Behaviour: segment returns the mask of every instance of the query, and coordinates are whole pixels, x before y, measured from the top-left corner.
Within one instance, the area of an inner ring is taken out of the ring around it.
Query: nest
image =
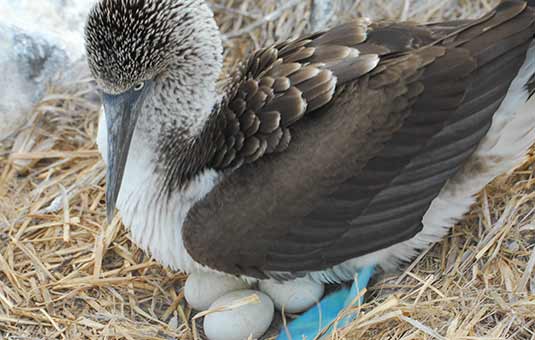
[[[0,144],[0,335],[7,339],[202,339],[192,318],[193,313],[184,300],[182,287],[187,275],[166,270],[134,246],[118,218],[109,225],[105,222],[104,169],[95,145],[99,107],[86,73],[75,71],[76,77],[50,87],[47,96],[34,109],[34,117],[13,141]],[[525,164],[511,174],[498,179],[484,190],[478,202],[462,222],[457,225],[445,240],[424,252],[402,272],[379,278],[368,290],[368,303],[345,312],[359,315],[357,320],[331,335],[336,339],[535,339],[535,219],[533,205],[535,198],[535,181],[532,177],[535,156],[529,154]],[[254,49],[281,39],[306,33],[314,26],[309,19],[314,15],[310,1],[302,0],[274,1],[228,0],[212,4],[225,37],[227,67]],[[337,14],[327,18],[324,24],[329,25],[365,15],[372,18],[407,19],[424,22],[477,16],[491,9],[496,0],[441,0],[357,1],[337,0],[330,2]]]

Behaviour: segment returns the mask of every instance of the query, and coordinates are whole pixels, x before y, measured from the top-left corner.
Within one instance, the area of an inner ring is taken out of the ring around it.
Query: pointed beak
[[[115,95],[103,94],[102,98],[106,117],[106,121],[108,142],[106,185],[106,208],[108,223],[111,223],[114,216],[117,199],[120,191],[123,177],[132,139],[145,96],[148,89],[144,89],[140,91],[135,91],[131,90],[119,95]]]

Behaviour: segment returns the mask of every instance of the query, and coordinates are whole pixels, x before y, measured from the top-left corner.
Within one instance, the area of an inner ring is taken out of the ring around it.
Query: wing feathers
[[[308,113],[320,109],[332,101],[337,87],[366,75],[376,67],[381,59],[376,54],[360,55],[358,50],[351,47],[364,41],[366,37],[366,25],[362,23],[350,23],[321,34],[265,49],[255,54],[242,72],[241,85],[235,90],[229,89],[229,100],[225,107],[226,111],[227,129],[223,133],[224,138],[228,138],[227,145],[217,150],[224,155],[216,155],[211,163],[214,168],[234,168],[238,165],[255,161],[267,153],[281,152],[289,145],[291,134],[288,128],[299,121]],[[235,143],[236,137],[243,138],[244,143]],[[407,106],[403,102],[398,106]],[[247,142],[249,138],[254,138],[251,142]]]
[[[342,262],[409,239],[421,230],[423,216],[444,185],[463,165],[487,133],[493,117],[525,59],[527,49],[535,33],[535,13],[522,1],[505,1],[494,11],[481,19],[425,26],[384,23],[369,25],[365,22],[352,23],[294,41],[279,44],[254,54],[240,74],[237,87],[228,90],[228,103],[222,106],[223,133],[214,133],[217,147],[212,165],[216,169],[236,169],[202,201],[195,205],[183,227],[183,238],[190,255],[197,261],[221,271],[264,278],[270,276],[286,279],[311,271],[325,270]],[[526,86],[535,89],[533,78]],[[270,157],[264,155],[281,153]]]
[[[334,65],[330,68],[336,77],[338,83],[345,83],[359,78],[371,71],[377,66],[380,60],[379,56],[375,54],[369,54],[358,57],[352,58],[347,58],[340,62]]]
[[[331,65],[337,63],[337,62],[346,58],[355,58],[359,56],[359,50],[352,48],[344,46],[334,45],[323,45],[313,49],[313,53],[307,58],[303,58],[300,60],[306,60],[313,64],[318,64]]]
[[[335,28],[321,35],[317,38],[311,41],[311,46],[331,46],[335,45],[352,47],[365,41],[367,37],[368,23],[365,21],[357,21],[338,26]]]

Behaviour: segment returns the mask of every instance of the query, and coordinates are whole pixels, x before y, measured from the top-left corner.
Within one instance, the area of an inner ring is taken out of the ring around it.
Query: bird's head
[[[218,29],[209,6],[202,0],[99,0],[90,12],[85,30],[86,50],[90,70],[98,85],[104,105],[108,135],[107,208],[108,218],[112,217],[119,192],[133,135],[139,117],[147,103],[147,98],[154,96],[156,90],[165,91],[172,87],[176,96],[180,97],[182,93],[194,93],[184,88],[214,83],[221,68],[222,46]],[[162,93],[158,93],[164,100],[169,101]]]

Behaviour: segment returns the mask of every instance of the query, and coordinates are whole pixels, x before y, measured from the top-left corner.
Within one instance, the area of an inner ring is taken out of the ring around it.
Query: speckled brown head
[[[197,45],[193,39],[210,32],[212,36],[218,34],[212,18],[212,13],[202,0],[100,0],[90,12],[85,30],[86,48],[90,70],[100,86],[111,93],[122,93],[138,82],[152,79],[164,72],[172,64],[180,60],[182,65],[192,63],[190,59],[202,57],[197,50]],[[217,47],[214,52],[221,54]],[[205,44],[210,41],[203,38]]]

